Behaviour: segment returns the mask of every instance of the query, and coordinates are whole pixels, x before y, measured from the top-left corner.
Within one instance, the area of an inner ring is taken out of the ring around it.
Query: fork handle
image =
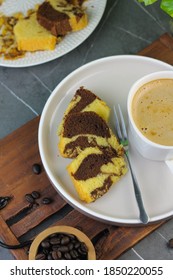
[[[136,178],[133,171],[129,157],[127,152],[125,152],[126,157],[128,162],[130,171],[131,171],[131,175],[133,183],[135,195],[139,210],[140,214],[140,219],[143,224],[147,224],[149,222],[149,218],[145,210],[142,198],[141,192],[138,185]]]

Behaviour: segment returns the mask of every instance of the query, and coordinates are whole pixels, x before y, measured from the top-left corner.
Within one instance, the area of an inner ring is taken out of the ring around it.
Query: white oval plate
[[[51,51],[47,51],[27,52],[23,58],[19,58],[14,60],[7,60],[0,57],[0,66],[17,67],[25,67],[37,65],[53,60],[62,56],[66,54],[80,45],[83,41],[89,37],[89,36],[94,30],[100,21],[104,12],[107,0],[101,0],[103,1],[95,0],[87,0],[84,4],[87,9],[88,19],[88,25],[82,31],[74,32],[69,34],[56,46],[55,50]],[[19,1],[13,0],[5,0],[0,8],[0,12],[8,16],[9,16],[17,12],[21,12],[26,13],[27,11],[35,6],[35,4],[44,2],[41,0],[17,0]]]
[[[114,224],[129,225],[136,225],[141,223],[138,217],[138,210],[134,195],[133,187],[130,174],[129,172],[102,197],[93,203],[87,204],[80,201],[66,170],[66,167],[70,161],[61,157],[57,148],[58,139],[57,134],[57,128],[63,117],[64,112],[75,92],[81,85],[92,91],[105,101],[112,109],[114,104],[120,104],[127,119],[126,103],[128,92],[133,82],[144,75],[157,71],[166,70],[173,70],[172,66],[157,60],[140,56],[123,55],[104,58],[94,61],[83,66],[73,72],[64,79],[54,90],[48,100],[43,110],[39,126],[39,148],[42,161],[49,178],[52,183],[63,198],[80,211],[89,216],[96,219]],[[150,217],[150,222],[155,222],[170,217],[173,213],[173,175],[169,170],[165,163],[146,160],[141,157],[136,151],[132,150],[131,155],[137,178],[140,185],[145,207]],[[113,129],[113,114],[112,112],[110,125]]]

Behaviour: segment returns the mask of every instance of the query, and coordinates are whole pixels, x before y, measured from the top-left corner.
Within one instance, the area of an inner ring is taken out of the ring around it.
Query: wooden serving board
[[[42,163],[39,155],[37,138],[38,134],[39,117],[35,118],[0,141],[0,196],[6,196],[11,195],[13,198],[5,208],[0,211],[0,237],[5,243],[12,244],[17,244],[26,239],[30,235],[32,238],[46,227],[52,225],[69,225],[80,229],[91,238],[95,240],[95,244],[97,259],[111,260],[115,259],[161,225],[163,221],[155,224],[139,227],[125,227],[115,226],[100,222],[87,217],[71,207],[62,199],[52,186],[43,169],[41,174],[37,175],[32,172],[32,165],[35,163]],[[173,65],[173,38],[166,33],[157,40],[137,54],[147,56],[159,59]],[[30,193],[35,190],[39,191],[42,197],[49,197],[53,199],[52,203],[44,206],[41,202],[41,198],[37,200],[37,205],[31,207],[25,198],[25,194]],[[17,260],[24,260],[28,259],[27,250],[25,249],[10,250]]]

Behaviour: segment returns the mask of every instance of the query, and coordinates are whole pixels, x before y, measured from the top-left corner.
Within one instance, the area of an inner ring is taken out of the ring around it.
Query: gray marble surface
[[[166,32],[173,33],[173,20],[161,10],[158,3],[148,7],[144,7],[135,0],[108,0],[104,14],[99,24],[95,30],[79,47],[62,57],[50,62],[41,65],[25,68],[14,68],[0,67],[0,138],[4,137],[13,131],[38,115],[40,115],[45,104],[52,91],[59,82],[71,72],[86,63],[99,58],[115,55],[126,54],[135,54],[155,40],[161,35]],[[147,260],[154,259],[173,259],[173,249],[168,249],[167,244],[168,240],[173,237],[173,220],[170,220],[121,256],[120,260],[134,260],[143,259]],[[9,251],[0,247],[0,260],[4,259],[9,260],[14,259]]]

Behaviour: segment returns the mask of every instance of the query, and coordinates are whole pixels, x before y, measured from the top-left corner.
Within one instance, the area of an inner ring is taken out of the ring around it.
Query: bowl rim
[[[44,230],[36,236],[31,245],[29,251],[29,260],[35,260],[35,258],[37,253],[38,247],[43,240],[50,235],[54,233],[63,233],[72,234],[76,236],[79,240],[85,243],[88,249],[88,260],[96,260],[96,254],[94,246],[88,236],[84,233],[76,228],[69,226],[53,226]]]

